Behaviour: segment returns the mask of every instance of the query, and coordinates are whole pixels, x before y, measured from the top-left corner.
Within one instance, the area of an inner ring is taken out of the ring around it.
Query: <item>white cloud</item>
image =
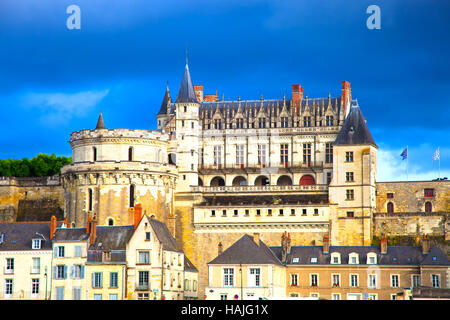
[[[22,105],[27,108],[36,108],[41,110],[41,120],[45,125],[56,126],[65,124],[74,117],[82,117],[89,113],[109,92],[109,90],[103,90],[101,91],[86,91],[75,93],[30,93],[25,96],[22,102]]]
[[[432,180],[438,178],[439,174],[438,165],[438,161],[432,161],[432,156],[435,148],[427,144],[423,144],[416,147],[408,147],[408,161],[403,159],[400,155],[404,149],[390,149],[381,147],[378,151],[377,163],[377,181],[417,181]],[[440,177],[450,177],[450,170],[446,167],[442,167],[442,160],[444,156],[450,153],[450,148],[440,148],[441,162]]]

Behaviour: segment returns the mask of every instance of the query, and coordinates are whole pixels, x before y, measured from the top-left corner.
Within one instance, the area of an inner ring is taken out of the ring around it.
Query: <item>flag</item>
[[[433,161],[440,160],[439,146],[438,149],[434,152],[433,157]]]
[[[402,158],[402,160],[407,159],[408,155],[408,147],[404,149],[404,150],[400,155]]]

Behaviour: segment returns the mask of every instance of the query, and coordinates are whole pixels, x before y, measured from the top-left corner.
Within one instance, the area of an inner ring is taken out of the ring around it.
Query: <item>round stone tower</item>
[[[64,212],[69,224],[76,227],[86,226],[88,216],[97,220],[98,225],[128,225],[133,224],[133,208],[138,203],[142,205],[142,212],[159,220],[167,222],[167,218],[173,216],[173,200],[177,177],[175,165],[168,164],[168,157],[169,137],[157,131],[121,129],[106,129],[101,113],[95,130],[82,130],[71,133],[69,142],[72,148],[72,163],[63,167],[61,172],[64,191]]]

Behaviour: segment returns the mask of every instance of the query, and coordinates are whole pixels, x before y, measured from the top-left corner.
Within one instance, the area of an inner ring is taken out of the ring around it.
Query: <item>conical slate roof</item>
[[[366,121],[356,100],[351,101],[351,108],[349,113],[347,117],[344,121],[343,125],[333,145],[372,145],[377,148],[379,148],[374,141],[369,130],[367,126]]]
[[[95,129],[104,129],[106,128],[103,120],[102,114],[100,111],[100,113],[97,124]]]
[[[195,103],[199,103],[196,96],[189,71],[188,65],[186,64],[184,75],[182,80],[178,94],[175,102],[178,103],[184,103],[182,102],[190,103],[188,102]]]
[[[169,93],[169,88],[167,85],[167,88],[159,111],[157,115],[167,114],[167,112],[168,108],[172,101],[171,100],[170,91]]]

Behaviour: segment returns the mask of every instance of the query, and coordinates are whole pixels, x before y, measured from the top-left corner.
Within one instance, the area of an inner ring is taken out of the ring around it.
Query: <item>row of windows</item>
[[[425,212],[428,213],[432,213],[432,203],[428,201],[426,202],[425,203]],[[394,213],[394,204],[392,202],[388,202],[387,205],[387,212],[390,213]]]
[[[379,287],[378,278],[377,274],[367,274],[367,288],[375,288]],[[359,274],[350,274],[347,285],[350,287],[357,287],[361,286],[359,278]],[[341,274],[332,274],[329,285],[333,287],[340,287],[344,285],[341,281]],[[400,276],[397,274],[391,274],[390,279],[390,288],[400,288]],[[440,288],[440,274],[431,274],[431,284],[433,288]],[[309,274],[309,286],[319,286],[319,274]],[[290,274],[290,286],[300,286],[299,278],[299,274]],[[420,275],[411,275],[411,279],[410,286],[415,287],[420,286]]]
[[[290,211],[282,209],[277,209],[278,215],[283,216],[285,212],[289,212],[290,215],[296,215],[296,209],[290,209]],[[265,209],[264,211],[265,211],[267,216],[272,216],[272,214],[276,211],[273,209]],[[256,209],[255,212],[256,216],[261,216],[263,209]],[[319,214],[319,209],[314,207],[314,211],[313,216],[318,216]],[[237,216],[239,215],[239,211],[238,209],[234,209],[233,211],[232,209],[233,215],[233,216]],[[245,208],[244,213],[245,217],[250,215],[250,210]],[[306,216],[307,214],[307,209],[303,209],[301,210],[302,216]],[[222,216],[227,216],[227,210],[223,208],[222,212]],[[216,215],[216,210],[211,210],[211,216],[215,217]]]
[[[298,122],[290,121],[288,117],[280,117],[280,128],[284,128],[293,127],[296,123],[296,127],[300,127],[302,123],[304,127],[312,127],[312,116],[304,116],[301,122],[300,120],[296,121]],[[263,129],[267,127],[270,128],[277,128],[277,122],[270,122],[265,118],[259,117],[257,121],[249,122],[248,128],[258,128]],[[227,129],[227,124],[220,119],[214,119],[213,123],[208,123],[203,125],[203,129],[222,129]],[[244,119],[242,118],[235,119],[235,124],[231,123],[228,124],[228,129],[240,129],[244,128]],[[325,126],[334,126],[335,121],[333,116],[326,116],[324,121]],[[321,119],[316,125],[320,127],[324,125]],[[182,126],[184,126],[184,120],[182,120]]]
[[[248,281],[247,286],[250,287],[258,287],[262,285],[261,282],[261,269],[259,268],[249,268],[248,272],[247,283]],[[235,269],[233,268],[224,268],[222,269],[223,275],[223,286],[226,287],[234,287],[235,285]]]

